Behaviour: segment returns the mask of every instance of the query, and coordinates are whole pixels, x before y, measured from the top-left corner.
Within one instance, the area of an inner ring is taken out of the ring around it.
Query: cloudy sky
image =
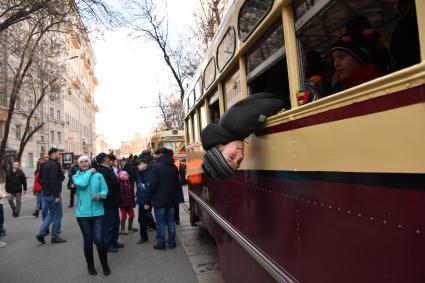
[[[151,106],[155,104],[158,92],[168,93],[176,88],[170,72],[165,65],[158,49],[153,43],[140,39],[129,38],[130,29],[120,29],[118,30],[105,32],[103,40],[96,41],[92,43],[97,60],[96,73],[99,83],[95,93],[96,101],[101,111],[96,115],[96,123],[97,133],[104,135],[109,146],[113,148],[119,147],[121,141],[130,139],[137,133],[144,135],[150,132],[157,122],[158,112],[157,108],[138,109],[142,106]],[[192,10],[198,0],[168,1],[170,25],[170,32],[188,32],[193,25]]]

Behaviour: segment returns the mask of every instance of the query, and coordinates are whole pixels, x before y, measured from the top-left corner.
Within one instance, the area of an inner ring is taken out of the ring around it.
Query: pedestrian
[[[137,163],[138,172],[137,179],[137,190],[136,197],[137,195],[138,213],[138,220],[140,228],[140,238],[137,244],[142,244],[148,242],[148,235],[147,231],[148,227],[155,227],[156,224],[152,217],[149,217],[151,213],[151,204],[149,200],[149,189],[150,185],[154,182],[154,174],[152,166],[149,165],[150,161],[146,156],[139,159]]]
[[[113,171],[116,176],[118,176],[118,172],[120,171],[118,167],[118,165],[116,157],[114,154],[111,153],[108,155],[109,159],[109,164]]]
[[[149,199],[154,209],[156,224],[157,237],[155,245],[152,247],[155,249],[162,250],[166,250],[165,239],[165,227],[167,224],[168,234],[168,241],[167,239],[168,248],[172,249],[176,247],[175,234],[175,222],[174,215],[175,211],[176,193],[179,189],[179,185],[178,171],[171,156],[166,148],[159,148],[155,153],[157,160],[151,164],[155,167],[152,182],[149,188]]]
[[[32,214],[34,217],[38,217],[39,215],[39,211],[42,210],[42,198],[41,191],[42,187],[39,181],[40,167],[42,163],[42,158],[40,158],[37,163],[36,171],[34,172],[34,176],[33,193],[35,197],[36,195],[36,205],[34,213]]]
[[[95,169],[90,169],[90,157],[83,155],[78,158],[78,162],[79,169],[72,177],[76,190],[78,200],[75,215],[83,236],[84,242],[84,253],[89,275],[95,275],[97,274],[94,264],[93,247],[93,241],[96,245],[104,275],[110,275],[110,269],[107,260],[107,252],[105,244],[103,240],[103,225],[104,209],[103,200],[107,198],[108,190],[105,180],[101,174],[97,173]]]
[[[0,203],[0,237],[5,236],[6,234],[6,229],[4,227],[4,212],[3,203]],[[1,198],[0,200],[1,202]]]
[[[77,173],[77,172],[79,169],[78,163],[78,159],[76,158],[74,158],[72,166],[69,168],[68,175],[68,182],[67,187],[70,192],[70,202],[68,206],[70,208],[74,206],[74,200],[76,192],[76,190],[75,185],[74,185],[72,176]]]
[[[168,152],[173,159],[174,160],[174,164],[176,167],[178,171],[178,182],[179,186],[176,192],[176,200],[174,208],[175,209],[174,213],[174,217],[176,225],[180,225],[181,224],[180,222],[179,209],[180,203],[184,203],[184,199],[182,187],[180,177],[181,164],[179,159],[177,158],[179,157],[174,158],[174,154],[173,150],[168,150]]]
[[[48,153],[49,159],[44,164],[41,172],[42,176],[41,182],[42,186],[42,206],[47,208],[48,212],[35,238],[40,242],[44,244],[45,242],[44,238],[51,223],[52,223],[51,240],[52,243],[64,243],[67,241],[59,237],[60,226],[61,228],[62,210],[62,203],[61,199],[62,183],[65,178],[61,167],[58,161],[59,161],[61,154],[57,148],[51,148]]]
[[[108,188],[108,192],[107,197],[104,201],[104,210],[105,212],[103,224],[104,224],[103,234],[103,238],[108,252],[118,252],[118,248],[122,248],[125,246],[118,242],[120,221],[119,214],[119,208],[122,202],[120,190],[120,183],[117,177],[114,173],[109,165],[109,156],[105,153],[99,153],[96,158],[97,163],[96,170],[98,173],[102,174],[104,178]]]
[[[6,176],[6,182],[5,187],[8,194],[8,201],[11,208],[13,217],[19,217],[21,206],[21,202],[22,192],[25,194],[27,190],[27,185],[26,178],[24,172],[20,169],[20,165],[19,161],[15,160],[12,164],[12,168],[8,172]]]
[[[137,232],[138,230],[132,227],[133,223],[135,213],[134,215],[135,200],[133,184],[129,180],[129,174],[125,171],[120,171],[118,174],[118,178],[120,182],[120,189],[121,193],[122,203],[120,207],[121,215],[121,230],[120,235],[126,235],[130,232]],[[128,233],[125,229],[125,225],[127,216],[127,214],[129,218],[128,223]]]

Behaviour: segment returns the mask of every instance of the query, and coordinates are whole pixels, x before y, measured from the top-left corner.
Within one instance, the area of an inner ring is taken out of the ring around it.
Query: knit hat
[[[375,30],[371,29],[366,29],[361,32],[354,32],[345,34],[340,37],[332,46],[330,50],[330,54],[337,50],[343,51],[349,54],[357,61],[362,64],[370,63],[372,61],[371,54],[371,49],[374,44],[379,37],[379,34]]]
[[[217,147],[215,146],[206,151],[206,154],[204,155],[202,168],[203,167],[205,173],[207,173],[211,179],[218,180],[223,179],[230,176],[234,174],[235,172],[230,166],[225,159]]]
[[[89,165],[91,165],[91,161],[89,157],[85,155],[83,155],[79,157],[77,163],[78,161],[78,165],[81,161],[85,160],[88,161]]]
[[[124,176],[129,174],[125,171],[121,171],[119,172],[118,173],[118,179],[122,181],[124,180]]]

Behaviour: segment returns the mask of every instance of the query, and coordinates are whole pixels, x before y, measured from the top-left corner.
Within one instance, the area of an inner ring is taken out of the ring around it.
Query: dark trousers
[[[70,194],[70,204],[68,205],[73,206],[74,204],[74,199],[76,191],[76,189],[74,188],[69,187],[71,188],[69,188]]]
[[[77,217],[77,221],[80,227],[83,236],[84,242],[84,249],[93,249],[93,242],[95,243],[98,249],[104,249],[103,234],[103,216],[98,216],[96,217]]]
[[[144,205],[139,205],[138,212],[138,220],[140,227],[140,235],[142,239],[144,239],[148,240],[148,235],[147,231],[148,227],[150,227],[154,229],[156,229],[156,224],[154,220],[153,219],[151,212],[151,208],[147,209],[149,210],[144,209]]]
[[[104,208],[105,213],[103,223],[103,239],[106,247],[109,248],[117,246],[118,243],[119,231],[120,222],[118,208],[108,208]]]
[[[179,222],[180,222],[179,211],[179,204],[176,204],[174,208],[175,214],[174,213],[174,218],[176,223]]]
[[[3,226],[4,224],[4,213],[3,204],[0,204],[0,230],[1,232],[4,228]]]

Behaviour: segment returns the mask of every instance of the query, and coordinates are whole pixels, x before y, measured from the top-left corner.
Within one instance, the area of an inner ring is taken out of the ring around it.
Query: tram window
[[[207,126],[208,122],[207,118],[207,114],[205,105],[202,105],[200,108],[200,118],[201,130],[205,128]]]
[[[258,42],[247,53],[246,60],[248,85],[250,94],[261,92],[275,92],[280,93],[285,97],[284,108],[288,109],[290,108],[289,87],[286,60],[284,56],[284,51],[283,28],[281,21],[279,21],[272,25],[272,26]]]
[[[233,104],[242,99],[241,85],[240,80],[240,76],[239,69],[236,69],[225,79],[224,84],[224,91],[225,105],[226,109],[230,108]]]
[[[204,89],[207,90],[211,85],[214,81],[216,73],[215,63],[214,58],[211,58],[211,59],[204,71]]]
[[[199,122],[199,118],[197,112],[195,112],[192,117],[193,122],[194,136],[194,141],[198,141],[200,138]]]
[[[234,55],[236,44],[235,32],[233,27],[230,27],[228,31],[226,33],[223,39],[219,45],[217,51],[217,65],[219,70],[222,71],[223,69]]]
[[[260,23],[268,13],[272,7],[273,3],[273,0],[246,0],[240,10],[238,19],[239,39],[244,42],[254,30]]]
[[[189,126],[189,119],[187,119],[184,121],[185,125],[185,138],[187,143],[191,142],[190,141]]]
[[[202,95],[202,79],[200,76],[196,83],[195,90],[195,97],[196,97],[195,101],[197,101]]]
[[[302,96],[298,99],[301,104],[350,88],[394,71],[420,62],[419,41],[415,5],[414,0],[389,0],[375,1],[371,0],[355,1],[327,1],[322,10],[312,14],[308,10],[314,11],[315,5],[323,5],[323,1],[294,0],[294,9],[297,16],[296,28],[302,51],[303,57],[301,64],[304,68],[304,76],[307,80],[302,82],[309,91],[311,97]],[[344,57],[348,54],[350,62],[347,66],[342,65]],[[360,50],[366,50],[366,54]]]
[[[218,124],[220,118],[219,101],[219,95],[217,90],[211,97],[209,103],[209,112],[210,118],[209,120],[211,123]]]
[[[189,95],[188,100],[188,109],[191,109],[193,106],[195,102],[195,94],[193,90],[192,90]]]
[[[189,119],[188,120],[188,142],[191,143],[194,141],[193,130],[193,116]]]

